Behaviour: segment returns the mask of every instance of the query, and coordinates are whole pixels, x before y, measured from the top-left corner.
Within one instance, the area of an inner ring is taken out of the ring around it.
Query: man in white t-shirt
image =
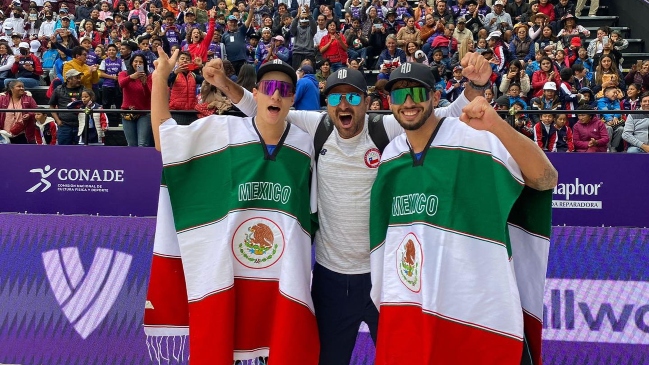
[[[361,322],[366,322],[374,341],[377,333],[378,312],[370,297],[369,202],[371,190],[376,174],[381,152],[369,131],[368,110],[370,99],[367,95],[367,85],[363,74],[356,69],[340,69],[327,79],[327,86],[324,91],[328,102],[327,112],[311,111],[290,111],[286,120],[305,131],[314,139],[322,119],[327,116],[335,128],[326,138],[317,157],[318,207],[319,230],[315,235],[316,262],[313,273],[312,292],[321,345],[320,364],[349,364]],[[251,94],[227,78],[222,71],[222,60],[213,60],[202,69],[205,79],[221,90],[243,112],[251,116],[256,114],[257,107]],[[469,68],[466,75],[470,81],[464,93],[451,106],[434,110],[437,117],[460,116],[463,107],[476,96],[482,95],[489,82],[491,71],[486,69],[481,73]],[[392,114],[381,118],[386,139],[391,140],[404,132]],[[470,63],[481,55],[468,54]]]

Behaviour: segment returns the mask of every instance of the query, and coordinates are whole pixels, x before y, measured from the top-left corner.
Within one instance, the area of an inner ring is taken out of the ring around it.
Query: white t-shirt
[[[370,197],[371,191],[377,172],[376,166],[372,163],[376,146],[369,135],[366,115],[366,123],[361,133],[354,137],[347,139],[342,139],[335,129],[324,144],[318,160],[317,173],[318,193],[317,191],[319,229],[315,236],[316,254],[316,261],[327,269],[344,274],[362,274],[370,272],[369,231]],[[290,111],[286,120],[306,131],[313,140],[318,125],[325,112],[311,111]],[[461,115],[461,109],[470,102],[463,94],[453,103],[447,107],[435,109],[435,114],[438,118]],[[404,132],[392,114],[388,114],[383,118],[386,131],[390,141]],[[246,115],[255,115],[257,106],[250,92],[244,90],[244,96],[236,106]]]

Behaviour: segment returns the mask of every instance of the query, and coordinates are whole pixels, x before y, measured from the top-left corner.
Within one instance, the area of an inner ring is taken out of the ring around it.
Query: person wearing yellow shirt
[[[63,70],[63,75],[65,75],[68,71],[73,69],[81,72],[81,84],[88,89],[92,89],[92,85],[99,82],[98,65],[89,66],[86,64],[86,60],[88,52],[85,48],[78,46],[73,48],[71,54],[72,60],[64,63]]]

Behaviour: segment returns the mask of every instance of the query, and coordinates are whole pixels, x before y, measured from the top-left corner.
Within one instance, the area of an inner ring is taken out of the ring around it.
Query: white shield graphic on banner
[[[42,253],[43,262],[51,288],[63,312],[78,334],[84,339],[88,337],[104,319],[115,301],[124,283],[133,257],[125,253],[104,248],[97,248],[90,268],[87,273],[82,265],[77,247],[67,247],[48,251]]]

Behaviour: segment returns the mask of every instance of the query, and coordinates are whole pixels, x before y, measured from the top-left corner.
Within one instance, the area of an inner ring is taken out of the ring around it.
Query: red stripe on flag
[[[529,346],[532,353],[532,357],[534,365],[541,365],[542,363],[541,349],[542,345],[542,322],[538,319],[527,312],[523,312],[524,328],[525,335]]]
[[[434,316],[423,313],[419,306],[382,306],[380,312],[378,336],[376,351],[376,365],[413,364],[473,364],[516,365],[520,364],[522,352],[522,342],[511,338]]]
[[[262,348],[270,348],[269,358],[275,364],[318,364],[319,344],[315,317],[307,307],[285,297],[280,294],[278,282],[235,279],[234,288],[207,297],[197,302],[190,303],[190,355],[192,364],[232,364],[234,351],[251,351]]]
[[[151,273],[147,296],[147,300],[151,302],[153,309],[146,309],[144,316],[144,324],[156,326],[186,326],[189,324],[188,315],[187,292],[181,258],[175,258],[153,255]]]

